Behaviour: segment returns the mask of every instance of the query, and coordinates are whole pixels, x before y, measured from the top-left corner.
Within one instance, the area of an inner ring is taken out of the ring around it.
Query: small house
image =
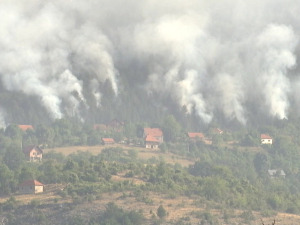
[[[261,134],[261,144],[273,145],[272,144],[273,140],[272,141],[272,137],[271,137],[267,134]]]
[[[44,185],[38,181],[36,180],[27,180],[25,181],[19,185],[19,193],[22,194],[31,194],[42,193],[44,190]]]
[[[27,147],[23,149],[23,152],[27,160],[31,162],[40,161],[42,161],[43,152],[42,149],[38,146],[27,146]]]
[[[115,142],[113,138],[102,138],[102,144],[104,145],[108,145],[115,144]]]
[[[149,149],[158,149],[159,143],[160,145],[160,140],[157,139],[157,138],[150,135],[147,135],[145,139],[145,147]]]
[[[149,136],[154,137],[158,142],[159,140],[159,144],[163,143],[163,133],[161,129],[159,128],[144,128],[144,136],[143,134],[145,141],[146,139],[146,137]]]

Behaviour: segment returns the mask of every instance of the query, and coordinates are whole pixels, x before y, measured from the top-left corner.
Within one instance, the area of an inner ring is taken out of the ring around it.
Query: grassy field
[[[178,163],[185,167],[190,166],[188,165],[194,164],[195,160],[188,159],[168,152],[164,153],[158,150],[148,149],[140,147],[124,145],[120,144],[114,144],[116,145],[103,146],[105,145],[89,146],[74,146],[57,148],[43,149],[44,153],[47,153],[53,151],[60,153],[67,156],[67,155],[81,151],[84,152],[88,152],[95,155],[100,154],[103,149],[112,147],[116,147],[121,148],[125,150],[134,150],[138,153],[138,157],[141,159],[145,160],[153,158],[153,157],[157,159],[162,159],[167,163],[174,164]]]

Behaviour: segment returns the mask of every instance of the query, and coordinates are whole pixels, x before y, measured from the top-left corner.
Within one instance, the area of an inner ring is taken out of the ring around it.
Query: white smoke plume
[[[289,105],[288,95],[291,89],[290,85],[290,81],[287,75],[288,70],[295,66],[296,62],[296,58],[293,52],[296,46],[297,39],[291,27],[280,25],[275,25],[271,24],[266,28],[258,38],[258,43],[257,41],[258,48],[262,54],[258,58],[262,65],[260,69],[261,82],[264,83],[262,88],[267,107],[269,108],[270,112],[273,116],[277,116],[282,119],[287,117],[287,113]]]
[[[55,0],[50,2],[39,0],[20,1],[16,0],[1,0],[0,5],[0,12],[2,16],[0,23],[0,79],[7,90],[19,91],[29,95],[39,96],[42,103],[54,118],[61,118],[65,113],[76,112],[81,102],[85,103],[84,88],[88,88],[93,95],[98,106],[101,106],[101,84],[109,79],[116,96],[122,83],[118,81],[129,79],[136,69],[140,67],[139,75],[144,83],[135,87],[134,80],[127,81],[135,88],[145,88],[148,93],[154,92],[163,96],[170,96],[181,106],[185,106],[190,113],[194,113],[205,122],[210,122],[217,111],[223,113],[228,120],[235,119],[245,124],[251,111],[259,111],[270,117],[287,118],[292,102],[296,102],[300,106],[298,95],[300,83],[297,59],[299,55],[300,5],[297,0],[259,0],[247,1],[233,0],[215,1],[193,0],[184,2],[177,0],[171,2],[167,0],[125,1],[88,0],[68,1]],[[127,68],[124,71],[116,68]]]
[[[109,48],[109,40],[102,34],[100,29],[85,19],[80,23],[81,18],[86,12],[77,12],[72,6],[68,7],[58,1],[46,3],[42,1],[4,1],[0,2],[0,12],[4,18],[0,23],[0,31],[1,35],[0,40],[1,51],[0,56],[0,69],[1,79],[6,89],[10,90],[19,91],[29,95],[39,96],[42,103],[53,118],[61,118],[65,113],[77,111],[78,103],[85,100],[82,91],[82,82],[80,77],[75,74],[81,71],[94,77],[100,82],[109,79],[112,84],[113,90],[117,92],[115,72],[113,62],[106,48]]]

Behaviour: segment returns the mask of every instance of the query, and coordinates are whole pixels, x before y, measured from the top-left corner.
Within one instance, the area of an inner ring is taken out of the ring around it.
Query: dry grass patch
[[[94,155],[97,155],[101,153],[103,149],[110,148],[120,148],[124,150],[135,150],[138,154],[138,158],[145,160],[148,160],[152,158],[161,159],[163,159],[166,163],[175,164],[177,163],[185,167],[190,166],[188,165],[194,164],[195,160],[190,160],[172,153],[165,153],[158,151],[160,150],[147,149],[139,147],[119,144],[113,144],[115,145],[111,145],[83,146],[77,146],[63,147],[57,148],[43,149],[44,153],[48,153],[52,151],[63,154],[63,155],[67,156],[73,153],[82,152],[88,152]]]

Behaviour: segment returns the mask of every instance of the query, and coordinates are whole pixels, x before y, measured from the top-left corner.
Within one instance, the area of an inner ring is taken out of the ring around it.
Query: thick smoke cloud
[[[86,104],[84,87],[90,90],[100,108],[102,94],[101,83],[109,79],[116,97],[122,84],[120,80],[129,79],[137,67],[142,68],[141,74],[143,83],[134,88],[146,88],[149,94],[154,92],[163,96],[170,96],[181,106],[185,106],[189,113],[194,113],[205,122],[210,122],[216,112],[222,112],[228,120],[236,119],[245,125],[252,111],[261,111],[268,117],[287,118],[292,102],[300,106],[298,95],[300,83],[297,61],[299,54],[299,37],[300,19],[299,15],[300,6],[296,0],[283,1],[279,0],[256,0],[249,2],[237,0],[213,1],[169,1],[148,0],[139,2],[135,1],[119,1],[94,0],[62,1],[56,0],[49,2],[38,0],[21,1],[13,0],[2,0],[0,4],[0,12],[2,16],[0,23],[0,74],[2,83],[7,90],[19,91],[29,95],[39,96],[41,102],[53,118],[60,118],[65,114],[76,113],[80,103]],[[117,68],[127,68],[124,72]]]
[[[59,1],[55,2],[47,3],[31,0],[33,1],[1,1],[0,6],[1,15],[3,15],[1,22],[0,31],[1,35],[0,40],[1,51],[0,56],[0,67],[1,79],[6,89],[23,92],[29,95],[39,96],[41,102],[46,108],[53,118],[61,118],[65,112],[76,113],[79,103],[85,101],[82,93],[83,79],[79,77],[79,73],[91,74],[94,81],[91,87],[95,96],[99,96],[98,90],[99,82],[109,79],[112,84],[113,89],[117,94],[117,89],[114,65],[109,49],[110,42],[108,38],[103,35],[100,28],[84,17],[87,12],[74,9],[71,1],[69,7]]]

